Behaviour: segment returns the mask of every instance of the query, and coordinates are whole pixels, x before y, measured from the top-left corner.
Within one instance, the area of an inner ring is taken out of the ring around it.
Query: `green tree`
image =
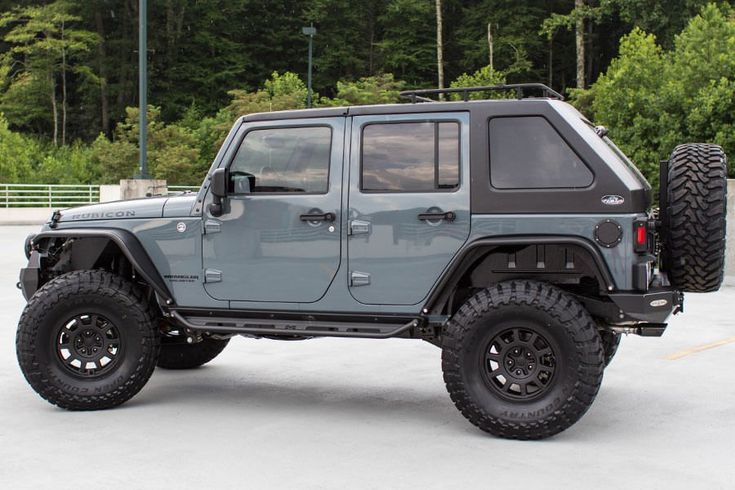
[[[478,87],[485,86],[492,86],[506,83],[505,74],[496,71],[488,65],[471,74],[467,73],[462,74],[454,81],[450,85],[451,88]],[[492,91],[488,93],[482,92],[475,92],[469,93],[469,98],[475,100],[490,98],[505,98],[509,95],[503,92]],[[461,100],[463,96],[459,92],[451,95],[452,100]]]
[[[490,65],[490,44],[493,48],[492,68],[506,73],[519,81],[538,80],[543,74],[543,70],[537,65],[545,62],[546,58],[545,54],[546,46],[544,39],[537,31],[547,13],[546,2],[537,0],[518,2],[514,0],[486,0],[478,2],[468,2],[463,11],[457,34],[459,44],[458,53],[462,55],[461,66],[465,69]]]
[[[686,28],[675,38],[673,50],[668,56],[661,89],[662,107],[662,126],[665,131],[662,143],[664,150],[668,151],[683,140],[716,142],[724,145],[727,152],[735,154],[733,142],[733,99],[731,90],[735,81],[735,20],[733,9],[726,5],[707,4],[700,14],[691,19]]]
[[[72,4],[65,0],[58,0],[53,3],[41,6],[19,7],[0,16],[0,27],[10,27],[3,40],[12,46],[4,58],[6,81],[6,89],[0,101],[0,105],[12,123],[22,126],[29,126],[36,120],[44,122],[46,111],[39,109],[49,106],[41,102],[45,97],[50,103],[52,111],[53,143],[57,144],[59,140],[59,96],[61,107],[61,145],[66,143],[68,103],[68,77],[73,74],[80,78],[96,79],[93,70],[82,62],[82,57],[99,41],[94,33],[73,27],[81,18],[72,14]],[[35,105],[38,109],[29,113],[24,110]]]
[[[288,72],[281,74],[273,72],[270,79],[266,80],[264,88],[251,93],[245,90],[232,90],[228,92],[232,99],[226,109],[234,118],[239,116],[257,112],[266,112],[291,109],[300,109],[306,107],[307,88],[303,81],[294,73]],[[318,94],[314,94],[314,98],[318,99]]]
[[[206,166],[201,162],[197,139],[193,131],[186,127],[173,124],[166,124],[161,121],[161,108],[149,105],[148,110],[148,161],[151,174],[156,178],[165,179],[171,184],[179,184],[188,185],[200,183],[206,171]],[[90,157],[95,165],[103,170],[102,179],[105,183],[115,183],[121,179],[131,178],[138,168],[138,140],[139,136],[138,109],[130,107],[127,111],[127,118],[116,127],[114,141],[109,141],[102,133],[92,145]]]
[[[384,35],[379,44],[386,71],[395,73],[398,78],[404,80],[412,85],[424,85],[435,86],[436,52],[435,5],[432,0],[390,0],[383,13],[379,18],[384,28]]]
[[[656,179],[659,159],[668,155],[677,144],[690,141],[714,142],[723,146],[728,153],[735,154],[735,24],[732,8],[708,4],[675,39],[673,51],[665,51],[657,44],[654,36],[637,29],[621,40],[620,54],[589,91],[575,93],[575,103],[583,102],[596,122],[608,126],[612,137],[654,183]]]
[[[25,182],[32,173],[35,156],[38,154],[37,144],[28,138],[18,133],[12,132],[9,128],[8,123],[3,114],[0,112],[0,182],[7,183]]]
[[[600,77],[591,89],[593,100],[591,107],[593,116],[596,122],[607,126],[610,130],[610,135],[647,175],[652,176],[658,164],[661,130],[659,122],[661,77],[665,64],[664,53],[656,43],[655,37],[637,28],[621,40],[619,57],[613,60],[606,73]]]
[[[327,106],[341,106],[396,103],[400,101],[399,93],[405,85],[402,81],[395,80],[392,74],[383,74],[374,76],[361,78],[353,82],[349,82],[337,81],[337,93],[334,99],[322,97],[320,101],[320,105]]]

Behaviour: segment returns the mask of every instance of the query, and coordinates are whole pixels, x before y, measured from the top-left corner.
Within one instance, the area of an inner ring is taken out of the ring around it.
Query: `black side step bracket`
[[[175,320],[186,328],[198,331],[260,335],[295,335],[364,338],[383,339],[399,336],[420,325],[421,321],[417,318],[405,323],[366,323],[283,319],[212,317],[194,316],[186,317],[174,310],[170,313]]]

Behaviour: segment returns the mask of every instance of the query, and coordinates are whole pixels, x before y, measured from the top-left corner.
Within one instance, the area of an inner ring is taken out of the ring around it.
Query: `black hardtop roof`
[[[357,106],[293,110],[251,114],[243,117],[239,122],[287,119],[334,117],[353,115],[395,114],[438,112],[459,112],[484,107],[488,104],[517,104],[529,101],[563,101],[565,97],[542,83],[521,83],[517,84],[503,84],[487,86],[434,89],[420,89],[401,91],[399,95],[411,103]],[[507,92],[515,92],[516,99],[471,99],[471,93]],[[434,101],[430,96],[442,97],[450,94],[462,96],[462,101]],[[541,93],[541,97],[528,96],[529,92],[535,94]]]
[[[318,108],[290,110],[256,113],[240,117],[239,122],[261,121],[291,119],[336,117],[360,115],[399,114],[442,112],[455,112],[470,111],[483,108],[489,105],[513,105],[564,103],[555,99],[540,97],[536,98],[473,100],[465,101],[405,103],[355,106]]]

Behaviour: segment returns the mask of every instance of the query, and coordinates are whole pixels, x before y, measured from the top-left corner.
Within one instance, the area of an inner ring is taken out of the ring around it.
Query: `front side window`
[[[527,117],[502,117],[491,119],[489,125],[490,178],[492,186],[499,189],[570,188],[581,188],[589,186],[593,180],[592,172],[546,119],[542,117],[531,116]]]
[[[430,192],[456,189],[459,185],[460,140],[459,123],[452,122],[423,122],[370,124],[364,127],[362,135],[362,190],[376,192]]]
[[[258,129],[248,132],[242,142],[230,167],[230,190],[236,194],[243,192],[247,189],[252,193],[326,193],[328,189],[328,182],[331,145],[331,128],[323,126]]]

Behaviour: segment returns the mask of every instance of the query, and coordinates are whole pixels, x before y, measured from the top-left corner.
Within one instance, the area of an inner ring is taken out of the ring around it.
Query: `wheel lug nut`
[[[522,373],[523,372],[519,369],[520,370],[516,370],[515,374],[517,375],[521,375]]]

